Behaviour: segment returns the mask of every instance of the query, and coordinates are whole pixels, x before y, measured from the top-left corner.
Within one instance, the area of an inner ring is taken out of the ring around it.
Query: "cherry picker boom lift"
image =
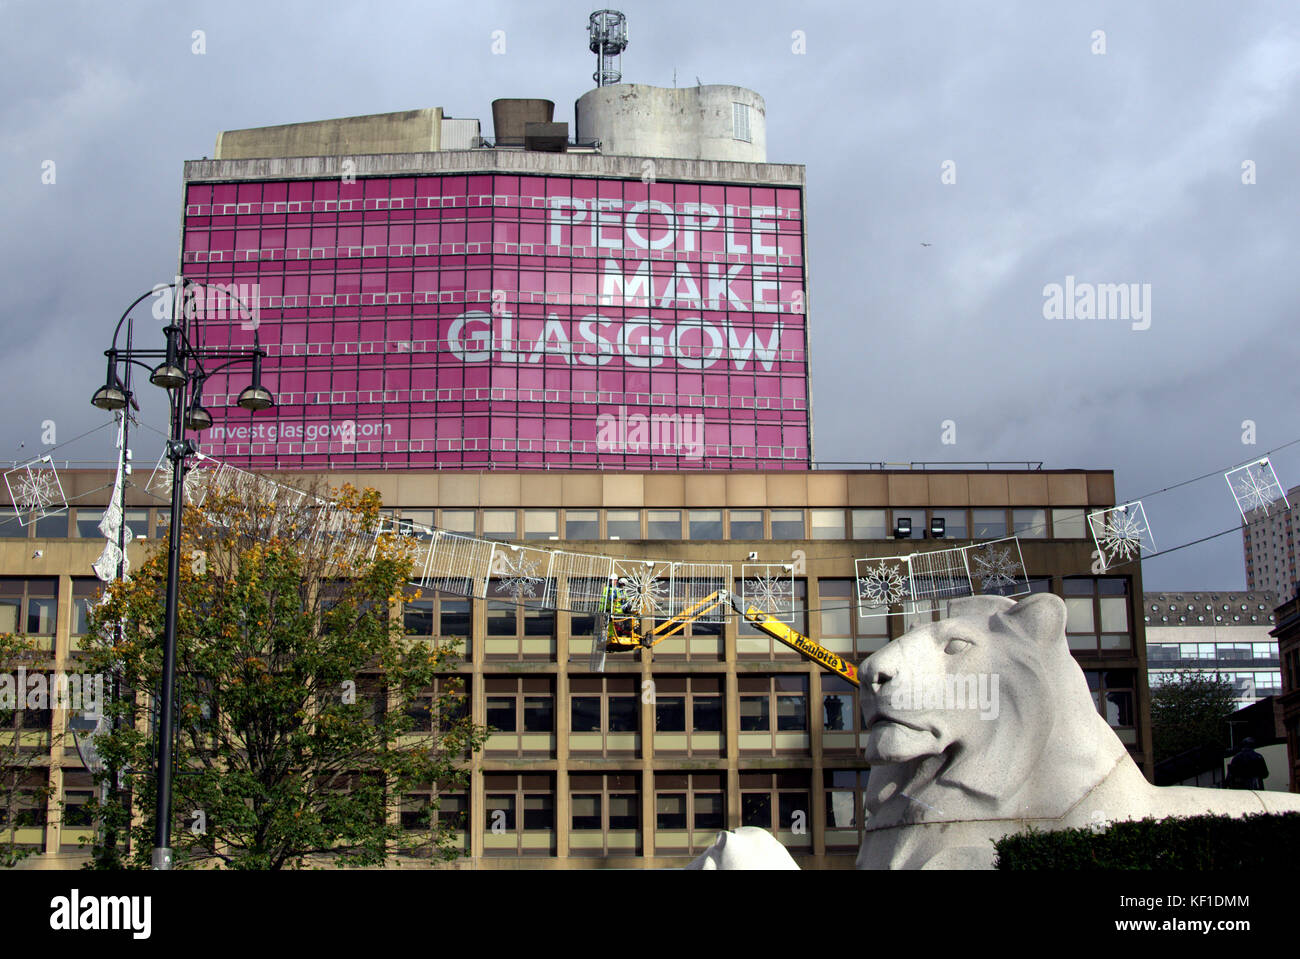
[[[680,632],[688,624],[706,615],[719,605],[728,604],[745,620],[764,633],[781,642],[856,686],[860,685],[856,666],[810,639],[777,618],[753,606],[746,606],[735,594],[723,589],[715,592],[649,630],[643,630],[641,616],[620,609],[611,601],[597,616],[598,631],[592,642],[591,670],[603,672],[607,653],[626,651],[638,648],[651,649],[661,641]]]

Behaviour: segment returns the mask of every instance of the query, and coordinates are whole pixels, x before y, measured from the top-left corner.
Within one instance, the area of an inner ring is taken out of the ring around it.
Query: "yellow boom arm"
[[[731,604],[740,615],[758,629],[841,676],[855,686],[860,686],[857,667],[851,663],[806,637],[786,624],[753,606],[743,608],[738,598],[732,595]]]
[[[735,595],[725,590],[720,590],[711,594],[672,618],[662,622],[643,638],[634,628],[627,636],[618,636],[605,643],[602,636],[595,641],[601,646],[600,657],[593,656],[593,662],[599,659],[600,665],[591,667],[597,671],[603,670],[603,649],[614,650],[639,646],[650,647],[679,632],[689,623],[705,615],[720,603],[729,602],[739,615],[758,629],[839,675],[855,686],[860,685],[856,666],[763,611],[755,607],[745,607]],[[615,617],[621,620],[632,620],[634,617]]]

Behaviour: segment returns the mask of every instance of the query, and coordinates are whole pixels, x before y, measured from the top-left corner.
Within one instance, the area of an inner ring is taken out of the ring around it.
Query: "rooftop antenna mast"
[[[607,9],[594,12],[589,17],[589,49],[597,55],[597,70],[592,76],[598,87],[621,83],[621,54],[628,44],[626,18],[622,12]]]

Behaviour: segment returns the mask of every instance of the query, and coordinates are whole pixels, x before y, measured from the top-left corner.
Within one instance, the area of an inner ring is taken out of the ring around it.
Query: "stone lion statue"
[[[1100,712],[1065,638],[1066,608],[1060,597],[1042,592],[1016,601],[992,595],[952,600],[948,619],[914,628],[867,659],[860,668],[862,714],[867,737],[864,757],[872,763],[865,796],[867,815],[857,866],[864,869],[992,868],[997,838],[1032,828],[1043,830],[1103,826],[1110,821],[1192,815],[1300,811],[1300,796],[1286,793],[1150,785]]]

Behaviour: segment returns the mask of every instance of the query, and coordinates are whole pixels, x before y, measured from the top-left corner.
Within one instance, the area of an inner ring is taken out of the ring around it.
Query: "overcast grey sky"
[[[902,2],[850,4],[641,0],[619,4],[630,24],[624,79],[651,84],[737,83],[766,97],[769,160],[807,165],[815,451],[820,461],[1033,459],[1051,468],[1114,468],[1120,501],[1241,462],[1300,437],[1296,379],[1297,253],[1300,249],[1300,8],[1293,2]],[[552,98],[558,119],[572,123],[573,101],[592,86],[585,25],[592,3],[46,2],[0,3],[0,211],[2,215],[0,366],[10,397],[0,429],[0,459],[39,454],[44,421],[54,421],[60,443],[106,420],[89,406],[115,319],[130,300],[177,269],[182,161],[211,155],[218,130],[436,106],[489,124],[494,97]],[[1217,476],[1143,501],[1160,548],[1230,528],[1239,517],[1225,482]],[[1044,319],[1044,286],[1077,282],[1151,284],[1149,330],[1122,319]],[[1144,562],[1147,589],[1245,587],[1239,534]],[[1300,444],[1273,456],[1284,487],[1300,483]],[[112,444],[107,430],[59,455],[106,459]],[[154,396],[145,416],[162,429],[165,410]],[[1255,421],[1257,445],[1242,445],[1243,420]],[[942,421],[956,421],[956,444],[941,443]],[[505,54],[491,53],[495,30],[505,31]],[[193,31],[204,30],[205,54],[194,54]],[[51,159],[56,181],[41,183]],[[1257,182],[1242,183],[1247,160]]]

